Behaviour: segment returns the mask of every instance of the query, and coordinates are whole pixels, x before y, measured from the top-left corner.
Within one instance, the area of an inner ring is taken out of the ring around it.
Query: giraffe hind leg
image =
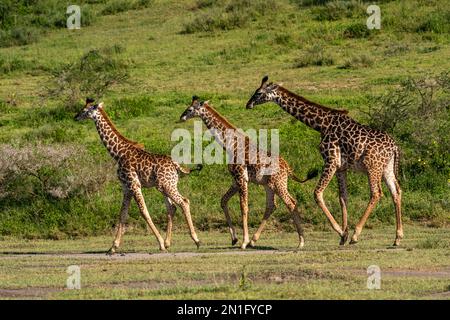
[[[401,190],[398,182],[396,178],[394,173],[393,166],[388,166],[383,175],[383,179],[387,186],[391,194],[393,202],[395,207],[396,217],[396,237],[393,245],[396,246],[400,245],[400,242],[403,237],[402,217],[401,208]]]
[[[188,199],[183,197],[175,186],[175,187],[165,189],[165,195],[169,197],[174,203],[181,207],[182,210],[185,217],[185,219],[189,229],[190,235],[192,239],[195,243],[198,249],[200,245],[200,242],[197,235],[193,224],[191,215],[190,210],[190,203]]]
[[[289,193],[287,189],[287,184],[283,185],[278,185],[276,191],[277,194],[285,204],[291,214],[293,219],[294,225],[297,231],[299,239],[299,243],[298,247],[301,248],[304,246],[304,233],[302,228],[301,223],[300,215],[298,211],[297,202]]]
[[[176,208],[176,207],[170,199],[169,197],[165,197],[165,202],[167,210],[167,216],[168,220],[167,225],[167,231],[166,233],[165,246],[167,250],[171,245],[172,235],[173,219],[175,214]]]
[[[341,207],[342,217],[342,229],[343,233],[341,236],[340,245],[345,245],[346,241],[347,243],[349,233],[348,229],[347,208],[347,201],[348,197],[347,190],[347,184],[346,171],[338,171],[337,170],[336,175],[338,181],[339,193],[339,199]]]
[[[229,211],[228,204],[229,200],[239,191],[239,189],[234,183],[229,189],[223,196],[221,200],[221,207],[224,213],[229,229],[229,231],[231,235],[232,246],[234,246],[238,241],[235,228],[233,225]]]
[[[354,244],[358,242],[358,238],[368,218],[381,197],[381,191],[380,186],[381,176],[377,172],[373,172],[369,171],[368,174],[369,178],[369,182],[371,197],[367,207],[365,211],[355,228],[355,230],[351,239],[350,244]]]
[[[275,194],[273,190],[267,186],[265,186],[266,192],[266,209],[263,218],[259,227],[253,236],[251,240],[249,246],[254,247],[256,242],[259,238],[268,220],[275,209]]]

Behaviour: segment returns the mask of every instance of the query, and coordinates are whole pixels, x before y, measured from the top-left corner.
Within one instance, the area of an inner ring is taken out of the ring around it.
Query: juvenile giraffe
[[[344,245],[348,238],[347,213],[347,198],[346,173],[348,169],[365,172],[368,176],[371,195],[368,206],[357,224],[351,239],[350,244],[356,243],[365,223],[376,204],[382,195],[381,180],[383,179],[389,189],[395,206],[396,216],[396,236],[394,246],[399,245],[403,235],[401,212],[401,189],[398,181],[399,149],[395,142],[388,134],[360,124],[347,115],[347,111],[328,108],[308,100],[291,92],[279,85],[267,82],[269,77],[265,76],[262,80],[260,87],[254,93],[246,105],[246,109],[251,109],[256,105],[271,102],[278,104],[281,108],[305,124],[321,133],[320,151],[325,163],[322,175],[314,192],[315,200],[327,217],[333,228],[341,237],[340,245]],[[335,174],[337,176],[342,214],[342,228],[336,221],[325,204],[323,197],[324,191]]]
[[[267,168],[267,163],[262,161],[258,154],[250,152],[250,148],[255,147],[250,141],[248,136],[243,133],[238,132],[234,126],[209,105],[208,101],[203,102],[199,100],[197,96],[194,96],[191,105],[184,111],[180,117],[180,121],[185,121],[194,117],[200,117],[214,136],[216,140],[224,149],[228,154],[236,159],[239,152],[241,152],[245,155],[241,162],[229,164],[228,168],[234,180],[232,185],[224,195],[221,200],[221,206],[224,212],[231,235],[233,246],[238,241],[235,229],[232,223],[228,207],[229,200],[237,193],[239,193],[240,199],[240,205],[243,223],[243,240],[241,248],[244,249],[249,245],[253,247],[260,236],[270,216],[276,208],[275,194],[279,196],[285,204],[292,215],[293,219],[299,238],[299,247],[303,247],[304,243],[304,238],[302,229],[296,200],[289,194],[287,183],[290,175],[295,181],[304,182],[314,177],[318,172],[310,172],[305,180],[301,181],[296,177],[286,161],[281,157],[278,158],[278,169],[275,173],[269,174],[264,174],[264,168]],[[264,186],[266,193],[266,209],[261,223],[250,242],[248,228],[248,183],[250,182]],[[227,138],[227,130],[231,130],[237,139],[231,139]],[[239,145],[239,136],[244,143]]]
[[[93,99],[87,99],[85,107],[75,116],[75,120],[93,119],[100,137],[103,143],[112,157],[118,164],[117,174],[123,188],[123,200],[120,212],[120,217],[115,238],[111,248],[107,253],[114,254],[120,245],[125,229],[131,198],[134,198],[143,217],[155,236],[159,244],[160,250],[165,251],[171,244],[173,219],[177,205],[181,207],[188,225],[191,236],[198,248],[200,242],[195,231],[191,218],[189,200],[181,195],[178,190],[177,185],[180,174],[189,174],[190,170],[184,168],[167,156],[148,153],[143,150],[143,145],[129,140],[120,134],[106,114],[103,103],[95,104]],[[168,219],[166,239],[164,241],[149,214],[142,193],[141,187],[154,187],[164,195]]]

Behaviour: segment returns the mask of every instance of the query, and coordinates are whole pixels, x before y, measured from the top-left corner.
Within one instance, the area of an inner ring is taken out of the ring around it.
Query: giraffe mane
[[[233,125],[223,116],[211,106],[209,104],[205,103],[204,105],[206,109],[214,115],[220,121],[228,127],[234,129],[236,129],[237,128]]]
[[[349,111],[345,109],[335,109],[327,107],[311,101],[303,97],[292,92],[285,88],[280,85],[278,85],[278,89],[283,93],[288,94],[301,101],[308,104],[328,112],[334,112],[344,114],[348,114]]]
[[[102,115],[104,119],[110,127],[113,132],[121,139],[126,142],[139,149],[144,149],[144,145],[141,143],[136,142],[128,139],[125,137],[117,130],[115,126],[107,115],[105,111],[101,108],[98,109]]]

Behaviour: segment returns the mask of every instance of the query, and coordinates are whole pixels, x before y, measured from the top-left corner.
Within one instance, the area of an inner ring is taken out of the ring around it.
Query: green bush
[[[403,165],[405,177],[410,181],[409,188],[414,189],[423,189],[435,192],[441,192],[447,190],[447,178],[450,174],[450,123],[447,119],[450,119],[450,78],[448,72],[437,75],[416,79],[410,78],[402,83],[400,87],[374,99],[368,113],[369,124],[373,127],[387,132],[393,135],[400,144],[403,154]]]
[[[101,98],[112,86],[125,81],[128,79],[128,71],[130,67],[130,62],[124,60],[119,57],[117,52],[121,52],[125,49],[115,44],[114,46],[101,49],[97,49],[91,50],[85,54],[76,62],[67,64],[52,71],[53,78],[46,96],[54,98],[56,97],[64,100],[68,109],[75,112],[79,110],[79,103],[89,96],[95,99]]]
[[[372,32],[377,32],[374,30],[369,30],[364,22],[358,22],[357,23],[353,23],[344,28],[343,35],[343,37],[349,39],[361,38],[365,38],[369,36]]]

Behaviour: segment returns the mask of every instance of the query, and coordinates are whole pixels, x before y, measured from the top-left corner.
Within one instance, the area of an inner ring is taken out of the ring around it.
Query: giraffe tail
[[[304,179],[303,180],[298,178],[295,174],[291,173],[291,175],[294,181],[296,181],[300,183],[303,183],[308,181],[318,176],[318,172],[319,173],[317,168],[312,168],[314,169],[309,170],[307,174],[307,177]]]
[[[394,174],[397,181],[398,184],[400,180],[399,180],[400,162],[400,152],[399,148],[396,148],[394,155]]]

